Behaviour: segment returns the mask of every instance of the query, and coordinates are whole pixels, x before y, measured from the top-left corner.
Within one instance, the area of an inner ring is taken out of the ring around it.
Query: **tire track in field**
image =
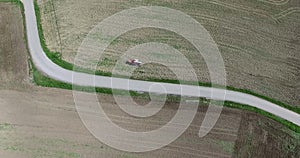
[[[273,17],[267,14],[265,13],[267,12],[262,12],[258,10],[252,9],[254,8],[249,8],[249,7],[247,8],[243,6],[240,5],[240,6],[228,4],[223,2],[212,0],[204,0],[205,2],[217,5],[228,8],[234,10],[248,13],[257,15],[268,18],[272,18]]]
[[[300,7],[293,7],[289,8],[286,10],[280,13],[273,16],[273,18],[277,20],[277,21],[281,19],[294,13],[300,13]]]
[[[42,12],[46,10],[46,8],[49,7],[50,11],[49,10],[50,19],[47,19],[48,16],[44,16],[44,18],[42,18],[43,16],[41,13],[40,17],[41,15],[41,20],[45,19],[45,21],[49,21],[53,28],[51,29],[56,30],[54,34],[55,39],[58,49],[60,49],[60,52],[58,53],[62,53],[62,44],[61,35],[58,23],[58,20],[55,7],[53,0],[40,0],[42,1],[38,1],[40,11]],[[48,6],[47,6],[47,2],[50,5]],[[47,41],[47,39],[45,39],[46,43]],[[50,41],[52,40],[48,41],[48,42],[52,42]],[[44,34],[45,36],[45,33]]]
[[[204,0],[205,2],[217,5],[235,10],[239,11],[244,12],[255,14],[261,16],[266,17],[270,19],[270,18],[276,21],[277,18],[258,11],[256,11],[250,8],[246,8],[241,6],[237,6],[224,3],[215,1],[210,1]],[[238,26],[237,25],[237,23],[235,23],[230,25],[237,27],[238,27],[238,29],[245,31],[251,30],[249,31],[253,32],[262,37],[271,37],[273,40],[275,36],[275,39],[283,39],[285,42],[289,42],[290,39],[286,38],[273,34],[265,32],[259,32],[248,27],[242,27],[242,25]],[[73,32],[76,32],[76,30],[72,29],[74,30],[62,31],[65,33],[62,36],[63,39],[67,39],[73,36]],[[202,15],[201,16],[207,19],[211,18],[210,19],[212,20],[219,21],[229,24],[233,22],[222,20],[224,19],[220,19],[213,17]],[[58,10],[57,9],[56,14],[61,15],[63,15],[65,11],[63,10]],[[85,28],[88,26],[83,24],[79,26],[79,30],[81,28]],[[227,28],[231,28],[232,30],[232,26]],[[288,12],[287,14],[289,14]]]
[[[300,67],[297,60],[293,61],[287,61],[284,59],[276,59],[278,58],[271,60],[272,62],[277,63],[283,63],[292,68],[292,71],[290,73],[296,76],[299,76],[300,76],[300,71]],[[248,54],[255,55],[255,53],[253,51],[244,49],[236,45],[234,45],[222,42],[217,42],[218,45],[222,47],[223,47],[237,51]],[[296,88],[298,87],[293,84],[295,83],[286,84],[289,80],[287,80],[283,86],[291,88]],[[258,76],[256,77],[266,78],[270,78],[267,76],[261,75],[262,76]],[[261,56],[262,58],[266,58],[270,59],[268,57]],[[300,77],[299,77],[298,81],[300,85]],[[281,80],[277,80],[276,82],[282,82]],[[297,82],[297,78],[296,80],[293,80],[293,82]],[[299,73],[297,73],[298,71]],[[296,92],[295,94],[297,94]],[[295,98],[297,98],[296,96]]]
[[[257,0],[264,3],[268,3],[274,5],[283,5],[287,4],[290,0]]]
[[[241,6],[237,6],[224,3],[216,1],[214,1],[204,0],[204,2],[212,4],[217,5],[231,9],[239,11],[244,12],[250,13],[258,15],[269,18],[272,18],[272,16],[268,15],[256,10],[254,10],[250,8],[246,8]],[[65,11],[63,10],[58,10],[56,11],[58,15],[63,15]],[[68,35],[63,36],[66,38],[70,37],[73,31],[70,31],[68,34]],[[85,27],[86,27],[85,25],[81,25],[80,28]],[[76,31],[75,29],[74,32]]]
[[[257,53],[252,52],[254,51],[244,49],[238,46],[239,45],[234,45],[222,42],[217,42],[218,45],[221,46],[234,50],[241,52],[243,52],[247,54],[251,54],[254,55]],[[295,70],[299,70],[298,69],[300,70],[300,67],[297,61],[287,61],[278,59],[274,59],[271,61],[276,62],[280,63],[278,62],[280,62],[288,65],[292,67],[295,67]],[[270,59],[268,57],[261,56],[262,58],[266,58]]]
[[[251,27],[246,27],[242,25],[238,26],[238,23],[233,23],[231,21],[227,21],[219,18],[206,15],[199,15],[204,18],[222,22],[226,24],[228,24],[232,23],[231,25],[231,26],[238,27],[238,29],[246,31],[250,30],[251,32],[255,33],[260,36],[263,37],[268,36],[266,37],[270,37],[273,39],[272,37],[276,37],[274,38],[276,39],[283,39],[281,40],[289,43],[290,41],[290,39],[285,37],[279,36],[278,35],[265,32],[260,32],[256,30],[251,29]],[[237,6],[224,3],[215,1],[210,1],[204,0],[205,2],[217,5],[228,8],[234,10],[238,11],[245,12],[252,14],[258,15],[264,17],[268,19],[271,19],[277,23],[278,23],[278,18],[275,16],[269,15],[266,13],[261,12],[250,8],[246,8],[241,6]],[[284,16],[291,14],[295,12],[300,12],[300,8],[298,7],[293,7],[281,13],[280,14],[280,15],[284,13],[286,15]],[[234,29],[231,27],[227,27],[232,29]],[[289,2],[289,0],[285,0],[288,2]]]
[[[55,7],[53,0],[50,0],[51,5],[53,10],[53,14],[54,16],[55,22],[57,33],[59,40],[60,50],[60,54],[61,56],[63,52],[62,45],[62,41],[60,32],[60,28],[59,28],[57,15]]]
[[[130,117],[122,116],[118,115],[108,114],[107,116],[111,117],[115,122],[120,123],[126,123],[126,124],[130,123],[130,125],[145,125],[144,123],[140,122],[132,122],[132,118]],[[232,137],[236,137],[238,131],[234,129],[228,128],[226,128],[214,127],[212,131],[209,133],[213,134],[222,135],[224,134]],[[165,122],[153,120],[149,120],[151,121],[146,121],[148,122],[147,125],[156,126],[159,128],[161,123],[165,123]],[[197,124],[193,123],[189,126],[196,129],[197,130],[201,129],[200,128],[200,125],[195,125]],[[235,119],[236,123],[240,122],[240,119]],[[176,125],[180,126],[183,124],[177,124]]]
[[[213,155],[213,157],[228,158],[233,157],[230,154],[226,155],[228,154],[223,154],[219,153],[206,151],[202,150],[201,151],[196,149],[192,149],[192,148],[189,149],[185,147],[173,145],[172,144],[167,146],[169,148],[165,148],[161,149],[163,150],[179,153],[187,154],[193,156],[204,158],[211,158]],[[180,149],[189,150],[190,152],[181,151],[177,150]],[[176,149],[170,149],[170,147],[174,148]]]
[[[129,121],[126,120],[130,120],[133,118],[129,117],[126,117],[117,115],[113,115],[109,114],[107,115],[111,117],[117,122],[122,123],[128,123]],[[214,129],[218,131],[223,131],[220,133],[225,133],[229,134],[233,136],[237,136],[231,133],[233,132],[237,132],[235,130],[229,129],[220,128],[214,127]],[[148,122],[155,126],[159,126],[158,124],[163,122],[159,121],[152,120]],[[200,125],[191,124],[190,127],[199,128],[200,128]],[[131,122],[130,123],[130,124],[143,125],[145,124],[141,123],[135,122],[136,123]],[[182,124],[176,124],[179,126]],[[219,132],[215,132],[213,133],[217,133]],[[238,121],[237,119],[236,121]]]
[[[258,11],[251,8],[248,8],[241,6],[232,5],[217,1],[205,0],[204,0],[205,2],[217,5],[228,8],[234,10],[248,13],[261,16],[262,17],[264,17],[268,19],[271,19],[277,23],[278,23],[278,18],[281,18],[281,16],[286,16],[295,12],[300,12],[300,8],[298,7],[289,8],[288,10],[281,12],[283,13],[278,13],[281,15],[280,17],[269,15],[265,12]],[[254,30],[249,27],[244,27],[243,29],[242,25],[239,26],[239,29],[249,30],[254,33],[262,37],[266,36],[271,37],[275,37],[275,39],[284,39],[285,42],[290,42],[290,40],[291,39],[287,38],[273,34],[265,32],[259,32]],[[202,17],[206,17],[207,19],[211,18],[209,19],[217,21],[222,21],[227,24],[231,23],[230,21],[226,21],[222,19],[214,18],[216,17],[202,15]],[[291,0],[282,0],[277,3],[287,3]],[[274,0],[262,0],[265,1],[275,2]],[[231,25],[233,26],[237,26],[237,23],[235,23]],[[282,15],[283,14],[285,15]]]
[[[208,151],[193,149],[195,148],[186,147],[179,145],[169,144],[169,145],[165,147],[160,149],[161,150],[165,150],[180,153],[191,155],[199,157],[204,157],[211,158],[212,156],[217,157],[223,158],[224,157],[231,157],[231,155],[227,154],[217,153]],[[135,143],[141,145],[139,141],[131,140],[132,139],[127,139],[123,138],[126,142],[130,142],[130,144]],[[155,142],[149,142],[148,143],[155,144],[159,144],[161,143]],[[190,152],[179,150],[180,149],[186,150],[190,151]],[[115,142],[113,139],[110,141]],[[110,136],[113,137],[117,137],[115,136]]]
[[[198,16],[203,19],[217,22],[221,22],[221,23],[225,24],[225,25],[222,25],[222,27],[241,32],[242,33],[247,32],[256,34],[258,36],[262,37],[264,40],[267,36],[267,38],[281,40],[283,42],[285,42],[290,43],[290,39],[286,37],[278,36],[280,35],[270,33],[263,31],[259,31],[238,23],[234,23],[228,20],[221,19],[214,17],[206,15],[203,15],[199,14]],[[227,25],[229,26],[225,27]]]
[[[134,124],[135,125],[145,125],[145,122],[142,122],[134,121],[133,117],[129,116],[126,116],[118,114],[107,114],[107,116],[108,116],[116,122],[121,123],[130,123],[130,125]],[[237,133],[237,129],[233,128],[235,127],[228,128],[224,128],[215,126],[211,132],[211,133],[220,134],[224,134],[229,135],[233,137],[237,136],[237,135],[233,133]],[[167,121],[149,120],[147,120],[147,124],[150,125],[157,126],[158,128],[163,124],[167,123]],[[200,128],[200,123],[199,125],[196,123],[201,122],[202,122],[202,120],[198,120],[195,122],[191,122],[193,123],[189,126],[196,129],[194,130],[199,130]],[[238,124],[240,121],[240,119],[236,119],[232,120],[231,124]],[[115,107],[112,107],[106,110],[112,111],[116,111]],[[233,114],[238,116],[241,114],[237,113],[235,113]],[[217,125],[221,125],[220,121]],[[176,125],[180,126],[183,124],[178,124]],[[223,117],[228,116],[224,114]],[[203,112],[197,112],[201,114]],[[93,115],[93,113],[89,113],[92,115]],[[163,119],[165,118],[161,118],[159,119]],[[167,117],[166,117],[167,119],[169,118]],[[226,118],[229,119],[231,118]]]

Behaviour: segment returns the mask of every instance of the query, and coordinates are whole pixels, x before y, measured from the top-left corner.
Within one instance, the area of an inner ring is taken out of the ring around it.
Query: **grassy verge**
[[[18,6],[22,6],[23,5],[21,1],[19,0],[0,0],[0,2],[10,2],[16,4]]]
[[[268,112],[262,110],[255,107],[254,107],[247,105],[235,103],[233,102],[225,101],[224,104],[225,107],[234,108],[238,109],[245,110],[257,113],[271,119],[276,121],[282,124],[288,128],[298,133],[300,133],[300,127],[297,125],[293,123],[281,118],[281,117],[276,116]]]
[[[99,93],[112,94],[112,89],[102,88],[87,87],[77,86],[73,87],[71,84],[63,83],[49,78],[40,73],[34,66],[31,62],[32,67],[31,71],[33,75],[34,82],[39,86],[59,88],[72,90],[73,88],[76,90],[88,92],[95,92]],[[300,127],[288,121],[269,113],[259,109],[251,106],[225,101],[223,106],[227,107],[245,110],[254,112],[262,115],[272,119],[282,124],[295,132],[300,133]],[[73,64],[63,61],[60,54],[51,52],[46,46],[42,28],[39,8],[36,1],[34,1],[35,9],[37,16],[39,35],[41,40],[41,44],[45,52],[50,59],[55,63],[69,70],[73,70]],[[229,87],[219,86],[219,88],[224,88],[250,94],[264,99],[296,112],[300,114],[300,109],[283,103],[267,97],[262,95],[257,94],[248,90],[238,89],[233,87]],[[23,18],[24,20],[24,11],[23,4],[18,0],[0,0],[0,2],[11,2],[21,7],[22,11]],[[130,92],[131,96],[141,97],[150,99],[147,94],[139,94],[135,92]],[[160,82],[179,83],[179,81],[175,80],[160,80],[150,79],[148,80]],[[113,94],[126,95],[126,91],[118,90]],[[199,82],[198,84],[201,86],[205,86],[210,87],[212,83],[203,83]],[[181,97],[172,96],[170,101],[179,101]],[[107,73],[97,72],[96,75],[111,76],[111,74]],[[200,98],[200,102],[206,103],[210,101],[204,98]],[[83,69],[80,71],[88,73],[94,73],[89,70]],[[217,105],[220,105],[220,102],[216,101],[212,101]],[[183,82],[181,83],[192,84],[196,83]]]

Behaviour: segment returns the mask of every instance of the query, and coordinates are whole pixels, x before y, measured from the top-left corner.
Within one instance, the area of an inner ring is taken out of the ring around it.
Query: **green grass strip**
[[[22,4],[23,3],[19,0],[0,0],[0,2],[11,2],[18,5],[18,6]]]
[[[263,110],[259,109],[258,108],[243,104],[236,103],[227,101],[225,101],[224,104],[225,108],[226,107],[238,109],[245,110],[257,113],[261,115],[276,121],[280,123],[290,129],[298,133],[300,133],[300,126],[297,125],[280,117],[277,116]]]

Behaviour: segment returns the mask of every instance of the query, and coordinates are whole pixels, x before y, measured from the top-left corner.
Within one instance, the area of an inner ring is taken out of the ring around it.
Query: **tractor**
[[[126,64],[133,66],[138,66],[138,67],[142,65],[142,61],[141,63],[138,59],[130,59],[126,61]]]

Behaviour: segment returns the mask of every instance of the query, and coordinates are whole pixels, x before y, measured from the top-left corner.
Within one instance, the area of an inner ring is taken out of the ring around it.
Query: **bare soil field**
[[[179,10],[193,17],[207,29],[215,40],[224,59],[227,75],[228,85],[238,88],[248,89],[260,94],[288,103],[295,106],[300,106],[299,94],[300,72],[300,55],[299,30],[300,26],[299,1],[295,0],[280,1],[266,0],[262,1],[258,0],[228,0],[222,1],[216,0],[212,1],[208,0],[161,0],[149,1],[144,0],[138,1],[122,0],[75,0],[71,1],[63,0],[38,0],[42,16],[42,24],[47,44],[50,49],[55,52],[61,52],[64,60],[73,63],[78,48],[90,30],[102,20],[122,10],[140,6],[164,6]],[[124,52],[135,45],[147,42],[162,42],[174,47],[184,54],[195,68],[199,81],[204,82],[209,82],[210,80],[206,65],[202,57],[198,55],[194,47],[182,37],[166,30],[150,29],[145,28],[129,32],[121,36],[106,50],[105,55],[99,62],[98,69],[102,71],[109,72],[113,69],[115,63]],[[142,79],[152,78],[163,79],[177,79],[172,73],[162,65],[152,64],[147,64],[135,73],[134,77]],[[165,62],[170,64],[184,72],[186,67],[184,63],[179,63],[164,55],[163,51],[152,54],[159,58],[166,58]],[[190,80],[190,76],[186,76],[186,80]]]
[[[1,76],[0,80],[1,84],[0,85],[0,89],[6,88],[10,88],[14,89],[15,88],[24,87],[26,82],[28,82],[28,77],[29,71],[28,67],[27,52],[25,48],[24,50],[25,44],[23,41],[24,31],[23,25],[23,21],[22,17],[18,14],[9,14],[7,13],[17,12],[19,8],[13,7],[10,5],[5,5],[1,4],[0,7],[0,23],[1,21],[0,30],[0,64],[1,62],[0,68],[0,72]]]
[[[235,157],[295,157],[300,157],[300,145],[299,134],[291,133],[281,128],[280,125],[273,124],[272,121],[268,121],[262,117],[254,113],[244,112],[242,118],[241,125],[239,131],[239,138],[236,142],[235,149]]]
[[[9,3],[0,3],[0,31],[5,33],[1,33],[0,50],[0,60],[6,64],[0,67],[0,72],[10,75],[0,75],[0,157],[11,158],[41,158],[79,158],[110,157],[114,158],[161,157],[238,157],[246,154],[254,155],[261,152],[267,155],[274,153],[268,146],[272,143],[277,147],[278,154],[277,157],[282,157],[291,156],[298,157],[299,153],[299,134],[296,134],[274,121],[239,110],[234,109],[224,108],[219,120],[211,132],[203,138],[198,138],[198,130],[206,110],[205,105],[201,105],[198,111],[197,115],[192,124],[182,136],[170,145],[158,150],[141,154],[137,154],[122,152],[111,148],[100,142],[90,134],[81,121],[76,111],[73,98],[72,91],[39,87],[32,84],[29,73],[28,54],[24,41],[24,34],[23,25],[19,8]],[[130,130],[141,129],[153,129],[165,124],[176,111],[176,103],[167,102],[163,110],[166,115],[161,115],[148,119],[146,123],[135,119],[127,115],[119,109],[111,95],[99,94],[98,97],[102,102],[107,115],[116,123],[120,126]],[[254,135],[250,141],[257,142],[261,142],[261,138],[266,138],[266,132],[268,140],[260,145],[258,150],[255,143],[248,143],[248,135]],[[144,105],[146,101],[135,98],[136,102]],[[125,102],[129,98],[125,96],[121,98]],[[249,130],[250,125],[254,127]],[[287,148],[291,150],[284,150]]]

